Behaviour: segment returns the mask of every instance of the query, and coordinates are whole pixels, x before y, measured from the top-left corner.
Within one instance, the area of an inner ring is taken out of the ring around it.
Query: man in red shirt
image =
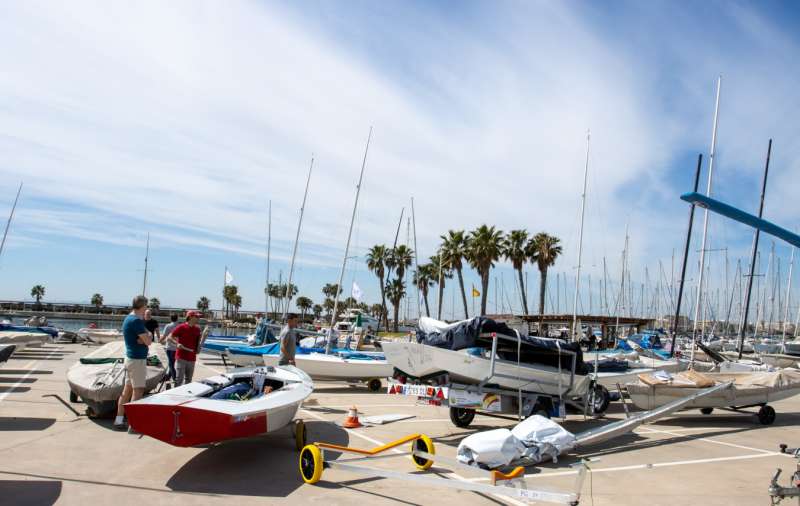
[[[172,338],[177,341],[176,360],[176,386],[191,382],[196,362],[196,354],[200,351],[201,341],[201,330],[198,324],[199,317],[199,313],[195,311],[188,311],[186,318],[186,322],[176,327],[171,334]]]

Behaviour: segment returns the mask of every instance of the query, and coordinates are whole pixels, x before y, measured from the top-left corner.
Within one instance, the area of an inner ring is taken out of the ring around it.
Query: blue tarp
[[[28,332],[35,333],[45,333],[50,335],[54,338],[58,337],[59,330],[54,327],[42,327],[20,326],[9,324],[0,324],[0,331]]]
[[[627,341],[631,341],[638,345],[644,349],[649,350],[662,357],[668,359],[670,354],[663,347],[659,337],[657,334],[642,333],[643,334],[635,334],[625,339],[619,339],[617,343],[617,349],[625,351],[634,351],[633,347],[630,346]]]

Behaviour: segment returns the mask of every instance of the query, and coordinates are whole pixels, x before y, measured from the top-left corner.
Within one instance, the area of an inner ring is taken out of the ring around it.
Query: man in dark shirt
[[[145,313],[144,323],[146,328],[152,335],[152,342],[161,341],[161,337],[160,332],[159,325],[158,321],[154,318],[152,316],[151,310],[148,309]]]

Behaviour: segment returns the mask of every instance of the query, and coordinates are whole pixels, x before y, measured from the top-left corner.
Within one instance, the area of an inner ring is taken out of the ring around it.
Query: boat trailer
[[[800,505],[800,448],[789,448],[784,443],[779,446],[781,453],[792,455],[798,460],[797,469],[792,476],[788,487],[783,487],[778,484],[778,480],[782,472],[780,468],[777,469],[770,483],[768,490],[771,500],[771,505],[776,505],[786,498],[797,497]]]
[[[428,436],[421,434],[411,434],[382,446],[369,449],[361,449],[320,442],[306,445],[301,452],[299,460],[299,469],[304,483],[314,484],[320,481],[324,469],[333,468],[366,476],[403,480],[425,486],[441,487],[507,497],[530,502],[536,501],[559,504],[575,505],[579,503],[581,490],[586,473],[586,466],[581,463],[576,465],[578,472],[573,492],[563,492],[541,489],[528,488],[524,477],[526,468],[519,466],[506,473],[496,470],[485,470],[464,464],[453,458],[436,455],[434,444]],[[409,455],[417,471],[426,471],[436,462],[454,470],[459,469],[475,473],[481,473],[485,479],[479,482],[458,477],[454,479],[383,469],[370,465],[370,461],[385,458]],[[325,460],[325,450],[341,453],[357,455],[358,457],[341,460]],[[411,444],[410,451],[380,455],[407,443]]]

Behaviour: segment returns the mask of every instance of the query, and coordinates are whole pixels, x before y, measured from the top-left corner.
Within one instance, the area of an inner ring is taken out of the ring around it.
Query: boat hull
[[[230,373],[199,382],[192,383],[125,405],[125,410],[131,427],[138,432],[174,446],[189,447],[260,435],[282,429],[294,419],[301,404],[312,392],[313,384],[308,376],[294,368],[277,368],[276,376],[287,380],[285,386],[274,392],[246,401],[209,398],[209,394],[216,390],[210,383],[231,384],[233,378],[244,378],[255,369],[237,369]]]
[[[703,373],[707,377],[712,379],[718,384],[728,381],[735,381],[731,387],[688,403],[685,408],[717,408],[750,406],[774,402],[791,397],[800,393],[800,372],[789,370],[770,373]],[[666,385],[647,385],[641,382],[625,384],[632,402],[641,409],[649,410],[686,396],[697,389]],[[770,385],[770,380],[777,377],[779,380]]]
[[[483,382],[503,388],[555,395],[564,395],[569,394],[582,395],[587,391],[591,380],[589,376],[574,375],[573,379],[570,371],[563,368],[559,374],[559,369],[544,365],[512,362],[498,359],[495,362],[495,376],[489,377],[491,369],[491,359],[470,355],[463,351],[456,351],[434,347],[414,342],[382,342],[382,348],[388,362],[397,369],[413,377],[422,378],[447,372],[452,382],[467,384],[479,384]]]
[[[325,381],[346,380],[362,381],[377,378],[386,378],[392,375],[394,368],[387,360],[353,359],[347,359],[337,355],[327,355],[320,353],[312,353],[307,355],[296,355],[295,360],[297,367],[307,373],[312,379]],[[272,366],[277,366],[279,355],[262,355],[263,365]]]

